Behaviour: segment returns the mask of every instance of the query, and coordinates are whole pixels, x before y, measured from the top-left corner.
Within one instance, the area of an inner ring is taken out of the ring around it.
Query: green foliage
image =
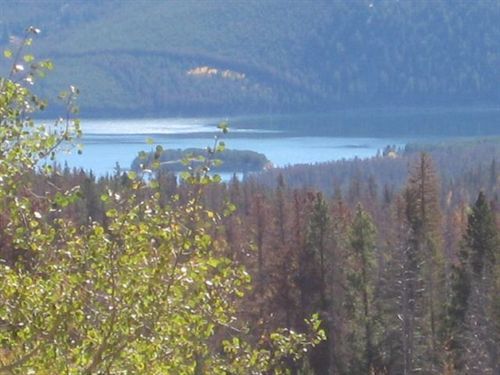
[[[320,309],[322,321],[322,328],[327,332],[326,340],[316,347],[309,355],[309,362],[315,373],[321,373],[331,367],[331,344],[332,318],[331,314],[332,308],[332,301],[335,297],[330,292],[332,261],[333,256],[331,245],[331,219],[329,215],[328,204],[321,193],[317,193],[307,222],[307,229],[305,247],[299,260],[299,281],[298,286],[301,293],[301,310],[306,313]]]
[[[500,246],[500,240],[494,217],[494,213],[486,199],[485,194],[481,191],[468,216],[467,226],[460,252],[460,262],[453,267],[451,291],[451,297],[448,304],[445,324],[447,339],[447,348],[453,368],[458,371],[472,369],[478,372],[495,372],[496,362],[496,350],[498,335],[498,329],[489,316],[497,316],[498,310],[495,300],[498,300],[498,292],[496,263]]]
[[[465,329],[465,323],[468,307],[471,287],[470,282],[470,276],[467,269],[467,265],[465,259],[461,259],[460,265],[456,265],[452,268],[451,289],[451,296],[446,309],[446,317],[444,325],[445,332],[447,339],[446,344],[446,348],[451,358],[451,362],[455,370],[463,370],[464,363],[464,350],[463,333]]]
[[[436,349],[442,345],[438,336],[441,327],[438,326],[438,317],[445,313],[443,309],[444,305],[437,296],[444,294],[445,283],[444,268],[444,255],[442,250],[441,213],[439,203],[439,185],[432,158],[427,153],[422,153],[410,169],[410,174],[404,193],[406,223],[408,224],[408,231],[405,248],[404,275],[402,292],[403,305],[405,309],[403,316],[403,326],[412,328],[404,333],[407,363],[405,368],[427,368],[431,371],[438,366],[440,361]],[[420,305],[426,308],[419,309]]]
[[[349,243],[354,252],[355,257],[362,263],[371,266],[373,262],[373,253],[375,248],[376,230],[372,220],[369,214],[363,210],[361,204],[357,204],[355,215],[349,234]]]
[[[489,205],[483,192],[480,192],[476,201],[468,218],[467,232],[465,238],[465,245],[468,250],[470,259],[470,265],[475,276],[480,278],[486,265],[487,271],[491,272],[494,266],[496,257],[500,247],[500,240],[498,236],[496,225],[493,213]]]
[[[375,300],[374,294],[376,269],[375,256],[376,237],[377,231],[370,216],[358,203],[353,221],[349,233],[349,243],[351,250],[350,268],[347,277],[349,282],[348,299],[348,305],[350,305],[351,343],[351,349],[356,360],[351,364],[351,372],[356,373],[369,373],[373,371],[375,356],[375,336],[376,314],[374,310]]]
[[[31,64],[29,69],[19,63],[23,48],[39,30],[31,27],[13,62],[10,77],[0,79],[0,211],[6,214],[1,220],[0,297],[0,373],[19,374],[92,374],[107,373],[188,374],[203,373],[216,374],[283,373],[284,358],[297,358],[324,338],[316,316],[306,323],[311,328],[307,334],[283,329],[262,337],[262,342],[255,344],[246,341],[248,328],[238,315],[238,307],[250,284],[250,278],[244,268],[224,256],[224,249],[210,235],[220,216],[200,204],[204,185],[211,181],[204,170],[190,172],[189,181],[195,187],[183,203],[176,197],[166,204],[161,202],[158,186],[130,172],[126,177],[128,189],[121,190],[111,187],[101,197],[106,213],[105,220],[79,226],[65,216],[79,198],[79,186],[65,188],[52,184],[55,189],[39,192],[33,182],[33,175],[47,183],[55,177],[52,168],[43,164],[80,133],[78,121],[70,118],[77,110],[73,102],[79,91],[74,87],[60,96],[67,106],[67,117],[50,127],[36,124],[30,117],[35,110],[44,107],[44,103],[25,87],[37,73],[52,67],[49,62],[36,62],[30,54],[21,59]]]

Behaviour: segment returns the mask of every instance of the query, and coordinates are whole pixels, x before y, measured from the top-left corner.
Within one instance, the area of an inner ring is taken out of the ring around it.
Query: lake
[[[83,147],[83,154],[61,154],[58,162],[67,162],[69,166],[93,171],[98,177],[113,172],[118,164],[123,169],[128,169],[132,161],[140,151],[150,151],[157,143],[168,149],[212,146],[215,135],[219,135],[229,149],[250,150],[262,153],[276,166],[303,163],[314,163],[356,157],[362,158],[374,156],[387,145],[403,146],[407,143],[418,140],[428,141],[452,135],[471,136],[500,134],[500,110],[403,110],[341,111],[331,114],[315,114],[264,116],[243,116],[226,119],[220,118],[187,118],[82,120],[83,139],[79,140]],[[229,134],[222,136],[216,124],[227,119],[231,128]],[[147,138],[153,138],[154,146],[147,143]]]
[[[64,153],[57,159],[62,163],[67,162],[70,168],[75,167],[93,171],[94,175],[102,176],[115,170],[117,165],[127,170],[140,151],[149,151],[159,144],[165,149],[202,148],[213,145],[216,134],[225,143],[227,148],[241,150],[251,150],[262,153],[276,166],[303,163],[313,163],[348,158],[373,156],[387,145],[404,146],[409,139],[393,138],[346,137],[296,135],[290,132],[268,131],[250,128],[230,129],[230,134],[223,136],[217,128],[218,119],[203,119],[199,118],[185,119],[166,118],[162,119],[123,120],[82,120],[83,137],[80,141],[83,147],[83,152],[80,156],[74,151],[69,154]],[[152,146],[146,142],[149,138],[155,142]]]

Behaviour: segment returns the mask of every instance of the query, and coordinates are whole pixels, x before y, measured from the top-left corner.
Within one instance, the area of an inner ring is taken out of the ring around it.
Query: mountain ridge
[[[82,93],[80,100],[84,113],[119,114],[124,113],[173,115],[319,111],[349,107],[446,106],[496,106],[500,101],[500,47],[495,41],[500,39],[500,3],[485,0],[474,2],[442,0],[430,2],[400,1],[282,1],[278,0],[241,2],[147,1],[118,2],[50,0],[41,5],[33,1],[8,2],[4,0],[0,3],[6,10],[0,18],[0,47],[7,47],[8,36],[21,34],[26,25],[34,24],[44,30],[33,49],[37,56],[53,58],[57,70],[41,86],[41,93],[53,100],[54,95],[70,83],[79,86]],[[243,74],[245,79],[231,80],[218,75],[194,77],[186,72],[203,66],[220,70],[227,69]]]

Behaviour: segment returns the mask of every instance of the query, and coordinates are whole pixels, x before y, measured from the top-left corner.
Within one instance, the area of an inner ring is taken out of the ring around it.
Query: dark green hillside
[[[174,1],[12,1],[0,0],[0,45],[6,45],[9,35],[19,35],[26,25],[34,24],[43,29],[37,48],[55,61],[58,73],[45,86],[46,93],[61,88],[71,81],[82,89],[81,105],[86,115],[149,114],[199,114],[310,110],[328,110],[336,107],[494,105],[500,101],[500,3],[493,1],[350,1]]]

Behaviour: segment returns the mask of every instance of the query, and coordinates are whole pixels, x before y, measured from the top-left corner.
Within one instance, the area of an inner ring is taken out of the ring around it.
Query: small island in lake
[[[188,166],[196,166],[201,164],[202,157],[209,158],[207,150],[198,148],[183,149],[154,151],[147,153],[142,153],[133,160],[131,167],[132,170],[137,171],[151,166],[155,160],[159,161],[161,170],[172,172],[178,172],[185,171]],[[236,150],[227,149],[210,156],[210,158],[219,161],[212,164],[211,170],[215,172],[245,173],[258,172],[268,168],[272,165],[264,154],[248,150]],[[185,160],[189,161],[186,166]]]

